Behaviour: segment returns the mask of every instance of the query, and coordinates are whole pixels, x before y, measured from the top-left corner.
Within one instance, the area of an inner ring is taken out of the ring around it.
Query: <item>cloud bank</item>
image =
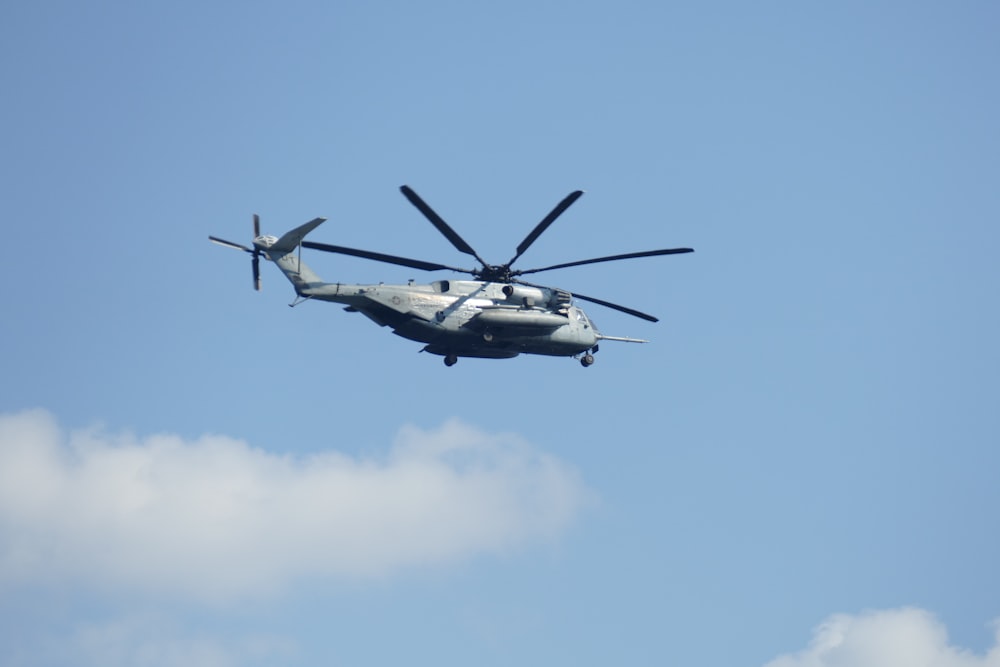
[[[798,653],[782,656],[768,663],[764,667],[1000,667],[1000,625],[998,625],[994,646],[983,656],[949,644],[946,627],[929,612],[914,607],[866,612],[858,615],[837,614],[830,617],[815,629],[812,641],[806,649]]]
[[[190,442],[170,434],[139,439],[97,431],[64,432],[50,413],[38,410],[0,416],[0,584],[71,581],[220,598],[273,591],[292,580],[315,576],[360,577],[383,576],[407,567],[446,562],[480,553],[499,552],[559,536],[589,502],[590,494],[573,468],[512,435],[490,435],[453,419],[432,432],[404,426],[384,458],[355,458],[333,451],[306,457],[270,453],[229,437],[209,435]]]

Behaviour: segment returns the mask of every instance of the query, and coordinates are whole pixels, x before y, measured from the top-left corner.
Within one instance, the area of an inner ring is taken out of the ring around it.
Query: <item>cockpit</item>
[[[572,306],[569,313],[570,317],[583,325],[585,328],[593,326],[589,320],[587,315],[580,309],[574,306]]]

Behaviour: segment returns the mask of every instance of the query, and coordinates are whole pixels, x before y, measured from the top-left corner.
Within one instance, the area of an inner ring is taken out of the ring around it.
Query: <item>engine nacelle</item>
[[[527,286],[507,284],[502,287],[502,291],[508,302],[529,308],[547,303],[549,296],[548,290]]]

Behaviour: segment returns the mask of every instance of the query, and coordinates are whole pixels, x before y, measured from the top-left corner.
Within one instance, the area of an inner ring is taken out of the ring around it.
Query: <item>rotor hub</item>
[[[479,279],[488,282],[510,283],[514,275],[509,266],[505,264],[503,265],[485,265],[480,269],[474,272],[474,276]]]
[[[253,243],[256,247],[269,248],[279,241],[277,237],[269,235],[261,235],[254,238]]]

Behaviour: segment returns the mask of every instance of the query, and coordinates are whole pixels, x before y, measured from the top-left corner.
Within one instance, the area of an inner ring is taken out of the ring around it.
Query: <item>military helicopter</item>
[[[360,312],[381,326],[389,326],[396,335],[425,344],[421,351],[443,356],[446,366],[453,366],[459,357],[512,358],[522,354],[575,357],[585,367],[592,365],[601,340],[642,343],[647,340],[602,334],[573,299],[590,302],[652,322],[658,321],[657,317],[627,307],[585,295],[524,281],[521,276],[568,267],[645,257],[693,252],[692,248],[675,248],[628,253],[562,263],[534,269],[512,269],[513,265],[540,235],[584,193],[579,190],[569,193],[517,246],[515,255],[504,264],[489,264],[406,184],[399,190],[457,250],[475,258],[481,266],[471,269],[305,240],[305,236],[327,220],[319,217],[278,237],[261,235],[259,216],[253,216],[254,236],[251,247],[210,236],[212,242],[251,254],[254,288],[260,290],[260,257],[275,263],[293,285],[297,297],[290,307],[312,299],[343,304],[347,312]],[[302,248],[341,254],[428,271],[446,270],[471,275],[473,280],[438,280],[425,284],[387,285],[353,285],[323,282],[301,259]]]

